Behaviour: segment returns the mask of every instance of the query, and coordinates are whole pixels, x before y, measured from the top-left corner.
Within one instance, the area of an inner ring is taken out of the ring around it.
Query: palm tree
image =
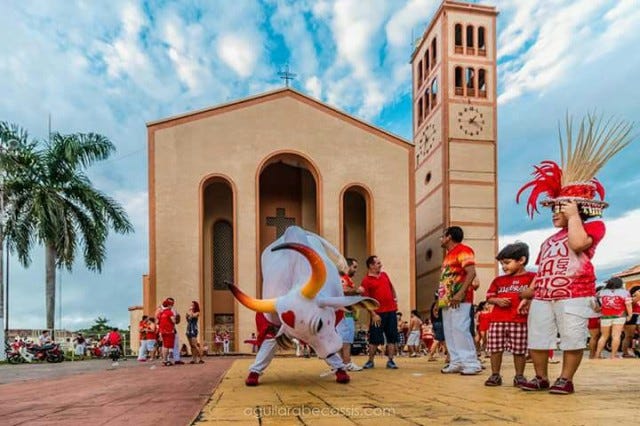
[[[31,263],[30,251],[34,243],[42,243],[45,247],[46,289],[46,328],[54,330],[56,268],[62,266],[70,271],[81,243],[87,269],[100,272],[106,255],[105,245],[110,227],[122,235],[134,230],[124,210],[115,200],[93,187],[84,170],[96,161],[107,159],[115,150],[114,145],[104,136],[93,133],[78,133],[65,135],[56,132],[51,134],[49,142],[44,143],[44,148],[33,151],[34,159],[30,171],[8,185],[13,195],[7,222],[7,230],[11,237],[20,262],[26,267]]]
[[[32,150],[33,144],[28,141],[28,134],[25,130],[16,125],[2,121],[0,124],[0,347],[4,347],[4,332],[5,328],[4,321],[4,266],[5,226],[5,212],[10,203],[11,192],[7,186],[11,181],[18,178],[24,173],[29,172],[29,163],[24,160],[29,157],[28,153]],[[11,238],[7,238],[9,249],[11,246]],[[0,359],[3,359],[4,354],[0,354]]]

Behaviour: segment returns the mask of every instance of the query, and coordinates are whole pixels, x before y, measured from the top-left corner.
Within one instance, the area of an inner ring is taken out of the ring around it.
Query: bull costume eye
[[[319,333],[321,330],[323,326],[323,322],[322,319],[319,319],[316,331],[316,333]]]

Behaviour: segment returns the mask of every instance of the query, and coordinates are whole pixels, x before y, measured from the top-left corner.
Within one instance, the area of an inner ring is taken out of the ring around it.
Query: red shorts
[[[599,317],[595,317],[593,318],[589,318],[588,321],[588,329],[600,329],[600,319]]]
[[[527,352],[527,323],[507,322],[492,322],[488,331],[487,346],[487,351],[491,353],[509,351],[515,355],[525,355]]]
[[[175,333],[171,332],[173,333],[162,333],[162,346],[163,348],[172,349],[174,348],[175,338]]]
[[[426,337],[421,339],[428,351],[430,349],[432,345],[434,340],[432,336],[430,337]]]

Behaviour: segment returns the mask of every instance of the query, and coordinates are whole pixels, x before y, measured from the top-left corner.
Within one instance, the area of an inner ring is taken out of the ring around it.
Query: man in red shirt
[[[398,338],[397,321],[397,298],[395,290],[387,274],[381,271],[382,264],[378,257],[374,255],[367,258],[366,263],[368,270],[367,276],[363,278],[361,285],[359,289],[362,295],[373,298],[379,302],[379,309],[370,312],[371,318],[369,333],[369,359],[362,368],[366,369],[374,367],[374,358],[378,345],[384,344],[386,339],[387,368],[396,369],[398,368],[393,359]]]
[[[451,362],[440,371],[445,374],[454,373],[460,373],[464,375],[474,375],[481,372],[482,368],[478,359],[474,341],[471,331],[471,313],[474,287],[472,283],[476,276],[474,252],[470,247],[462,243],[464,236],[462,228],[455,226],[446,228],[441,238],[441,245],[447,252],[443,262],[438,295],[439,304],[442,309],[444,331]]]

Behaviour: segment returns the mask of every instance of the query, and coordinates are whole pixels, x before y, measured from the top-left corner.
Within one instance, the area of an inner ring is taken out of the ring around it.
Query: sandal
[[[199,360],[198,362],[199,364],[203,364],[206,363],[202,360]]]
[[[163,364],[163,366],[173,366],[173,364],[169,361],[164,361]]]
[[[196,361],[193,360],[188,363],[190,364],[196,364]]]

